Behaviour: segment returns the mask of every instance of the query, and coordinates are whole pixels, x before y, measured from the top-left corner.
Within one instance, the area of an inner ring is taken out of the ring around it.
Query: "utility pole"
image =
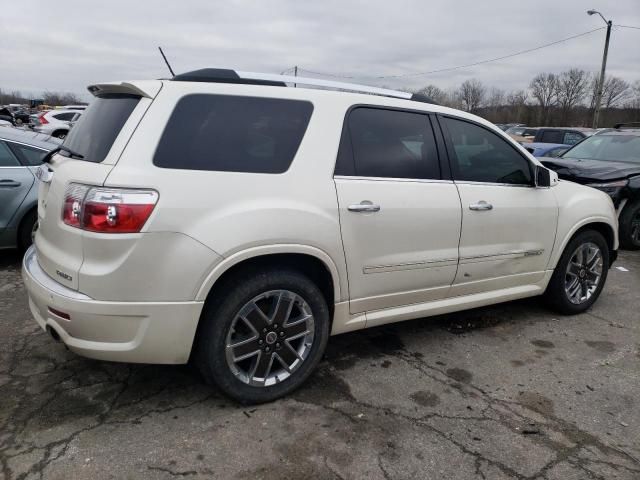
[[[298,67],[296,66],[298,65],[294,66],[294,76],[297,77]],[[295,84],[294,82],[294,89],[297,86],[296,82]]]
[[[605,79],[606,65],[612,24],[611,20],[606,20],[600,12],[594,10],[590,10],[587,12],[590,16],[597,13],[607,25],[605,44],[600,75],[599,81],[597,87],[593,121],[592,127],[597,130],[598,126],[598,122]]]

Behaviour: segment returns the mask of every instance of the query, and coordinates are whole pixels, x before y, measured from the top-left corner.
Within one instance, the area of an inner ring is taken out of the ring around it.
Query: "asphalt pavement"
[[[629,271],[611,270],[604,293],[590,312],[574,317],[556,316],[538,298],[331,337],[325,359],[307,384],[288,398],[256,407],[241,407],[204,383],[192,367],[119,364],[88,360],[71,353],[40,330],[29,314],[17,253],[0,251],[0,479],[168,479],[172,478],[307,479],[575,479],[640,479],[640,252],[622,252],[616,265]]]

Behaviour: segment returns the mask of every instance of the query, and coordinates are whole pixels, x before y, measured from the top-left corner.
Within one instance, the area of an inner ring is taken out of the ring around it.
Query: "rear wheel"
[[[626,249],[635,250],[640,249],[640,201],[636,201],[630,205],[626,206],[621,213],[619,221],[619,230],[621,246]]]
[[[546,300],[554,309],[563,314],[577,314],[586,311],[598,298],[606,281],[609,265],[609,252],[607,242],[599,232],[592,230],[585,230],[576,235],[568,244],[558,263],[545,293]]]
[[[67,135],[67,131],[61,130],[57,131],[56,131],[51,135],[54,137],[61,139],[65,139]]]
[[[329,333],[329,311],[325,300],[319,288],[305,276],[295,271],[270,270],[265,272],[246,273],[228,281],[206,308],[202,319],[203,325],[199,333],[198,363],[206,380],[217,385],[226,394],[243,403],[253,404],[270,401],[290,393],[304,382],[319,362],[326,346]]]

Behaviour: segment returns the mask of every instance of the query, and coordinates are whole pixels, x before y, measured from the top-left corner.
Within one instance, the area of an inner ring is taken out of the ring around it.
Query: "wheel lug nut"
[[[266,333],[267,331],[267,329],[265,328],[263,328],[263,333]]]
[[[276,348],[279,348],[280,347],[280,343],[278,341],[276,344]]]
[[[270,348],[269,347],[265,347],[265,352],[269,352],[270,350]]]
[[[261,345],[263,344],[263,340],[259,340],[258,344],[259,342],[259,345]]]
[[[278,324],[274,324],[273,328],[276,329],[278,328]]]
[[[285,335],[284,331],[281,331],[280,334],[281,338],[282,337]]]

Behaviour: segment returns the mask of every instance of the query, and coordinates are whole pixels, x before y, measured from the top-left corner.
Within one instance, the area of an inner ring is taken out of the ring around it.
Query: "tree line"
[[[25,96],[22,92],[14,90],[15,91],[5,91],[0,88],[0,105],[19,104],[29,105],[32,98],[36,98],[44,100],[45,105],[55,106],[81,104],[86,103],[80,97],[75,94],[67,92],[44,91],[40,96],[30,97]]]
[[[599,87],[599,74],[592,74],[584,70],[573,68],[560,73],[540,73],[531,80],[527,88],[508,92],[496,87],[489,87],[475,78],[466,80],[457,88],[445,90],[433,84],[428,85],[414,92],[428,96],[440,104],[464,110],[481,116],[495,123],[521,123],[532,126],[578,126],[591,127],[597,92]],[[603,84],[599,127],[610,127],[617,123],[623,122],[640,121],[640,80],[630,83],[616,76],[606,76]]]

